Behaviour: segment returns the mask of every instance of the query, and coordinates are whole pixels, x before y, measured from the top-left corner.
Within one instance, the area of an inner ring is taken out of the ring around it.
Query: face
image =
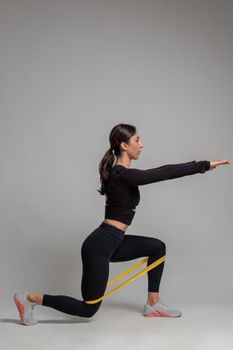
[[[141,150],[143,147],[143,145],[140,139],[140,137],[138,133],[136,133],[129,139],[128,146],[128,150],[129,156],[133,158],[133,159],[137,159],[139,157]]]

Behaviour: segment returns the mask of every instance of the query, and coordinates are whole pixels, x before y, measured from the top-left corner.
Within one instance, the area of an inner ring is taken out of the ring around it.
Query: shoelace
[[[171,307],[167,305],[163,302],[160,300],[159,301],[157,304],[162,306],[163,308],[167,309],[171,309]]]
[[[165,309],[169,309],[172,308],[161,301],[159,301],[159,304],[165,308]]]

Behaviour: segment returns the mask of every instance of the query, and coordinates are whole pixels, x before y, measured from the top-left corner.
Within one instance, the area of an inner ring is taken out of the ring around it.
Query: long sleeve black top
[[[106,193],[105,218],[116,220],[124,223],[130,225],[135,214],[135,208],[138,204],[140,200],[140,194],[138,186],[144,185],[152,183],[181,177],[198,173],[203,173],[210,169],[210,161],[206,160],[200,161],[193,160],[188,162],[175,164],[169,164],[154,168],[146,169],[127,168],[121,165],[115,165],[110,173],[107,186]]]

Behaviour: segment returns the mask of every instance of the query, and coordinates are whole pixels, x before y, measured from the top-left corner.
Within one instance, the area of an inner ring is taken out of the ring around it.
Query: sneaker
[[[26,297],[27,293],[25,290],[24,292],[22,292],[14,294],[14,301],[18,310],[21,322],[25,325],[27,325],[29,326],[37,324],[38,322],[37,320],[33,318],[33,308],[38,304],[29,301]]]
[[[159,302],[151,306],[147,304],[144,305],[144,309],[143,316],[148,317],[180,317],[182,314],[182,312],[171,307],[167,305],[165,305],[159,298]]]

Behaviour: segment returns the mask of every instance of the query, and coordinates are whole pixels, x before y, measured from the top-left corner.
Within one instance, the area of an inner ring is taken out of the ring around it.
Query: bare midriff
[[[115,227],[120,229],[121,230],[126,231],[128,226],[128,225],[118,221],[110,219],[105,219],[104,222],[113,226],[115,226]]]
[[[120,229],[121,230],[126,231],[129,225],[126,224],[119,221],[114,220],[110,219],[105,219],[104,222],[113,226],[115,226],[115,227]],[[135,212],[135,209],[131,209],[134,210]]]

